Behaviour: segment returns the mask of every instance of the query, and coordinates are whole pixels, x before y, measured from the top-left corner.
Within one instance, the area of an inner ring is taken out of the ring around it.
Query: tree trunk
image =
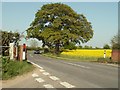
[[[58,41],[55,45],[55,54],[58,55],[60,54],[59,46],[59,42]]]

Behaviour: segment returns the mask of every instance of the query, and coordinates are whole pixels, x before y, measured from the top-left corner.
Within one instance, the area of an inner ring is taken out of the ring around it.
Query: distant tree
[[[77,48],[79,49],[82,49],[83,47],[81,45]]]
[[[106,43],[103,47],[103,49],[110,49],[110,46],[107,44]]]
[[[49,48],[54,48],[56,54],[59,54],[60,50],[60,47],[63,47],[70,43],[73,43],[80,44],[81,42],[84,43],[90,40],[93,36],[93,32],[92,28],[91,23],[87,21],[86,17],[82,14],[78,14],[70,7],[64,4],[59,3],[56,3],[52,4],[47,4],[42,6],[40,10],[35,14],[35,18],[33,22],[32,22],[30,26],[27,30],[27,34],[29,38],[37,38],[38,40],[42,40],[43,44],[43,48],[46,44]]]
[[[0,42],[2,42],[1,46],[2,46],[2,54],[3,56],[6,55],[6,53],[8,53],[9,47],[7,47],[7,46],[9,46],[9,43],[14,42],[17,44],[19,43],[17,41],[19,40],[20,37],[20,34],[18,32],[11,32],[11,31],[10,32],[7,32],[7,31],[0,31],[1,34],[1,39],[0,39]],[[5,47],[6,46],[6,47]]]
[[[92,46],[89,46],[89,49],[92,49]]]
[[[111,43],[112,45],[112,49],[120,49],[120,35],[118,35],[120,34],[116,35],[112,38]]]
[[[88,46],[86,45],[85,44],[84,49],[92,49],[92,46]]]
[[[85,44],[84,49],[88,49],[90,47],[86,45]]]
[[[100,47],[95,47],[95,49],[100,49]]]

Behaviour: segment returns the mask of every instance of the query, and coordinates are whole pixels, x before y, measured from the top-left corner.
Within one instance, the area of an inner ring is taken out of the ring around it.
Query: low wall
[[[120,62],[120,50],[112,50],[112,56],[111,57],[114,62]]]

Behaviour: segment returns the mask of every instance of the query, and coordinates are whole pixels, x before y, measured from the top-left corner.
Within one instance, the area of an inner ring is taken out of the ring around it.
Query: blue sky
[[[88,43],[82,45],[90,45],[94,47],[101,47],[105,44],[110,44],[110,41],[113,36],[118,33],[118,3],[116,2],[62,2],[68,5],[75,11],[80,14],[84,14],[88,20],[89,21],[92,23],[93,28],[94,32],[94,36],[93,37]],[[45,4],[50,3],[48,2],[2,2],[2,28],[3,30],[12,31],[17,31],[22,32],[27,29],[32,21],[33,21],[35,13],[39,10],[42,5]],[[1,18],[1,14],[0,16]]]

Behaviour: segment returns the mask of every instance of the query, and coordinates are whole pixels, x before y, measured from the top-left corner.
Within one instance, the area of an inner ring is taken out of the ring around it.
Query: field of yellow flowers
[[[108,49],[109,50],[99,49],[94,49],[96,50],[92,49],[78,49],[74,50],[68,50],[61,53],[61,55],[68,56],[80,57],[91,58],[103,58],[104,57],[104,53],[106,53],[106,58],[110,58],[111,56],[111,54],[112,50]]]

